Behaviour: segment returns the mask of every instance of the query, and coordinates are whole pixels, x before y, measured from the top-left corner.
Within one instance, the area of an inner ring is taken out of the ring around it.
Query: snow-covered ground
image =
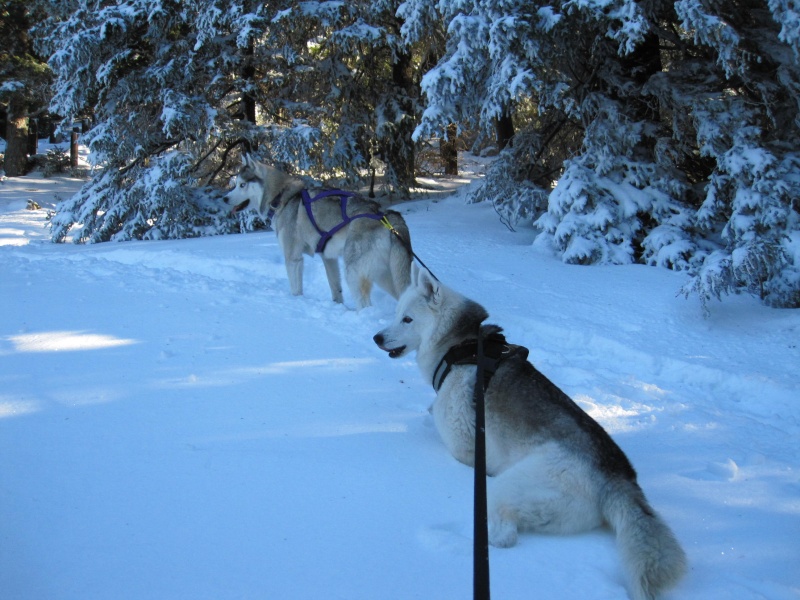
[[[376,292],[374,307],[360,312],[330,302],[322,263],[306,259],[306,297],[291,297],[274,232],[174,241],[117,243],[83,246],[50,244],[43,224],[55,192],[66,198],[81,182],[33,175],[0,183],[0,598],[11,600],[462,599],[471,597],[472,472],[445,452],[427,411],[434,391],[418,374],[413,357],[392,361],[370,339],[392,317],[394,300]],[[410,226],[416,251],[440,279],[485,305],[511,341],[529,346],[531,360],[608,429],[636,465],[643,488],[685,546],[691,566],[687,576],[667,599],[798,599],[800,591],[800,311],[767,309],[749,297],[728,298],[704,318],[696,298],[675,297],[684,275],[653,267],[569,267],[532,244],[534,231],[508,232],[488,205],[467,205],[459,191],[443,200],[421,199],[399,205]],[[624,599],[621,565],[610,532],[564,537],[523,535],[517,548],[491,550],[492,593],[496,599]],[[26,211],[27,199],[35,200],[43,210]]]

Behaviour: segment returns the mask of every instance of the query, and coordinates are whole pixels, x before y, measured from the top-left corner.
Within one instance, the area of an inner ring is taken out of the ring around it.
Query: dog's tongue
[[[239,204],[231,208],[231,214],[235,214],[245,208],[249,205],[250,200],[248,199]]]

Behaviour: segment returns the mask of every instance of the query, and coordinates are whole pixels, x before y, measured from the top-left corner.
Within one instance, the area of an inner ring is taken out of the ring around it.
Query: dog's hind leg
[[[371,299],[372,281],[365,277],[361,277],[359,283],[359,288],[360,298],[359,309],[371,306]]]
[[[516,544],[519,530],[528,530],[544,533],[567,534],[590,530],[600,526],[603,522],[593,484],[586,476],[587,469],[575,461],[564,461],[558,456],[536,453],[523,459],[496,477],[491,483],[488,498],[489,538],[492,545],[500,547],[509,547]]]
[[[357,303],[357,310],[371,306],[371,299],[372,281],[366,267],[364,259],[361,259],[353,263],[345,263],[347,284]]]
[[[302,255],[298,258],[294,258],[286,257],[285,262],[287,273],[289,279],[291,294],[298,296],[303,294],[303,259]]]
[[[348,277],[348,285],[356,297],[358,306],[357,305],[358,310],[371,306],[371,298],[372,282],[367,276],[357,274],[352,277]]]
[[[388,268],[388,275],[391,279],[391,289],[387,286],[387,290],[396,300],[401,295],[410,284],[412,255],[410,249],[410,245],[407,247],[398,240],[392,237]]]
[[[323,256],[323,260],[332,296],[333,301],[337,303],[343,303],[342,285],[338,258],[327,258]]]

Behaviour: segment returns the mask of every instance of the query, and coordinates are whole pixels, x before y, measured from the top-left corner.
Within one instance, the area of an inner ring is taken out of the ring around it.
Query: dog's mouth
[[[385,336],[381,333],[377,333],[373,338],[373,339],[380,349],[387,352],[390,358],[397,358],[403,355],[405,351],[407,346],[403,345],[395,348],[391,348],[387,347],[385,343],[386,341]]]
[[[392,349],[382,348],[387,351],[390,358],[397,358],[403,355],[406,349],[405,345]]]
[[[249,199],[248,199],[235,206],[231,209],[231,213],[234,214],[244,209],[249,205],[250,201]]]
[[[390,358],[397,358],[401,356],[405,353],[406,347],[405,345],[400,346],[395,348],[388,348],[382,344],[378,344],[381,350],[387,352]]]
[[[382,350],[389,353],[389,358],[397,358],[398,356],[402,356],[406,349],[405,345],[394,348],[389,348],[386,344],[386,336],[382,333],[377,333],[371,338],[378,346]]]

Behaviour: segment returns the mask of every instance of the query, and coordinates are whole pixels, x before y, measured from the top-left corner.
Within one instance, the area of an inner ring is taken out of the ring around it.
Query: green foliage
[[[55,146],[48,150],[41,162],[41,166],[44,178],[50,177],[56,174],[62,174],[69,171],[70,167],[70,157],[69,153],[59,146]]]
[[[42,15],[31,2],[24,0],[0,0],[0,68],[0,105],[7,106],[12,97],[19,104],[33,104],[33,110],[44,105],[49,93],[48,86],[51,74],[48,65],[35,54],[29,32],[32,24]]]
[[[449,26],[445,55],[422,81],[428,101],[417,136],[436,134],[453,122],[490,131],[505,112],[514,112],[517,132],[511,149],[487,175],[485,186],[475,197],[492,201],[506,223],[531,219],[542,231],[540,243],[555,248],[564,261],[582,264],[639,262],[686,270],[692,278],[687,288],[707,299],[741,291],[755,293],[774,306],[797,306],[800,293],[800,217],[797,200],[800,180],[800,59],[796,6],[784,0],[736,0],[726,3],[686,0],[680,2],[619,0],[604,3],[559,1],[540,6],[522,0],[462,0],[438,5]],[[406,14],[426,14],[423,0],[408,0]],[[408,27],[409,35],[422,35],[420,28]]]
[[[392,3],[314,3],[194,0],[171,4],[154,0],[132,0],[94,5],[67,2],[68,11],[61,0],[39,0],[53,7],[54,16],[40,27],[40,47],[48,52],[57,79],[51,109],[70,119],[91,113],[95,126],[83,136],[95,165],[107,172],[88,183],[80,205],[59,206],[59,218],[54,221],[54,239],[63,240],[72,226],[79,240],[99,241],[124,237],[144,237],[156,226],[160,235],[189,235],[189,229],[159,227],[158,209],[172,213],[176,203],[196,213],[184,215],[199,226],[191,231],[228,231],[232,224],[248,228],[258,223],[220,220],[208,204],[186,201],[187,187],[199,193],[226,180],[238,167],[240,150],[249,149],[267,160],[312,177],[353,184],[361,182],[375,153],[383,159],[393,190],[402,193],[413,183],[414,145],[411,141],[416,109],[414,77],[401,78],[395,65],[410,63],[405,47],[394,32],[398,27]],[[157,186],[151,192],[135,196],[135,201],[159,205],[135,210],[133,175]],[[177,163],[157,159],[177,151],[191,163],[186,169],[150,174],[154,169],[173,169]],[[170,193],[154,183],[173,176],[177,185]]]

